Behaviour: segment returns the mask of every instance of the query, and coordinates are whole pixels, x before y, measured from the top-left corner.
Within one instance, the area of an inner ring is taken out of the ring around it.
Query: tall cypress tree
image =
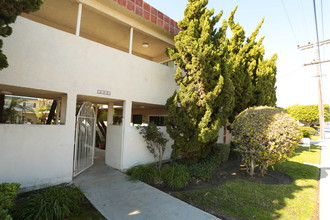
[[[175,74],[175,80],[179,87],[178,91],[173,94],[168,100],[166,106],[169,111],[167,121],[167,131],[173,140],[174,140],[172,158],[182,157],[187,161],[193,162],[205,157],[209,154],[212,144],[216,142],[220,127],[225,124],[227,119],[231,113],[234,102],[233,97],[233,86],[230,78],[231,70],[228,65],[228,52],[226,36],[227,23],[224,21],[221,28],[216,29],[215,26],[221,17],[222,12],[214,16],[214,11],[206,8],[208,0],[189,0],[184,13],[184,19],[177,23],[181,30],[175,38],[175,49],[168,49],[167,53],[170,58],[174,60],[178,68]]]
[[[235,90],[235,105],[233,113],[229,119],[231,123],[240,112],[249,107],[262,105],[275,106],[276,102],[276,89],[275,85],[276,81],[276,61],[277,57],[276,53],[271,59],[264,59],[265,50],[262,44],[264,38],[262,38],[257,41],[257,36],[264,21],[264,19],[260,22],[249,38],[246,38],[244,30],[242,26],[234,22],[234,17],[237,7],[231,12],[231,13],[228,19],[228,23],[231,31],[232,31],[232,36],[229,40],[229,47],[230,61],[232,68],[232,79]]]

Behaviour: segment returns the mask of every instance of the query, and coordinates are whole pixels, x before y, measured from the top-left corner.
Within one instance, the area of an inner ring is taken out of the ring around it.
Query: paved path
[[[319,202],[320,206],[319,219],[322,220],[329,220],[330,218],[330,130],[326,130],[325,137],[326,137],[325,141],[320,143],[322,147],[321,156],[321,162],[320,181],[320,193]]]
[[[74,179],[74,183],[100,212],[103,215],[108,219],[113,220],[186,220],[218,220],[218,218],[179,200],[140,181],[133,182],[128,180],[128,177],[123,173],[99,162],[84,172]]]

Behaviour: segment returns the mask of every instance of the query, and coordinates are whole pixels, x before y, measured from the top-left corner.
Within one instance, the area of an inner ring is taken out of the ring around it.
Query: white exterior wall
[[[1,153],[0,154],[0,182],[19,182],[24,187],[48,185],[56,184],[66,182],[70,182],[72,177],[73,139],[72,134],[70,138],[59,138],[68,136],[68,126],[64,125],[55,125],[51,126],[45,125],[23,125],[9,124],[0,126]]]
[[[13,27],[13,34],[9,37],[4,39],[4,43],[3,50],[8,58],[9,64],[9,68],[2,70],[0,77],[0,84],[5,84],[56,91],[60,92],[125,100],[129,99],[134,101],[158,104],[165,104],[167,98],[172,95],[176,87],[173,77],[174,69],[100,44],[88,40],[29,20],[21,17],[19,17]],[[97,94],[97,89],[111,91],[111,96],[101,95]]]
[[[119,169],[121,169],[122,165],[122,156],[123,136],[122,138],[123,132],[123,126],[115,125],[109,125],[107,126],[107,130],[108,136],[107,134],[105,162],[105,163],[110,166]]]
[[[135,165],[147,163],[154,162],[154,160],[153,156],[148,150],[146,146],[146,144],[142,136],[139,132],[136,127],[132,126],[128,127],[126,131],[127,135],[125,135],[126,143],[123,150],[124,150],[123,155],[126,155],[123,159],[123,165],[122,169],[126,169],[130,167]],[[163,158],[165,160],[170,159],[172,149],[171,147],[174,141],[170,139],[168,134],[166,132],[166,127],[157,127],[161,130],[160,131],[164,133],[166,138],[169,139],[169,140],[166,146]]]
[[[10,85],[65,93],[68,97],[66,120],[65,125],[58,126],[24,125],[10,125],[0,124],[0,182],[20,182],[25,187],[47,184],[54,184],[68,181],[72,179],[72,172],[74,141],[75,108],[77,95],[107,98],[114,99],[157,104],[165,104],[166,100],[176,88],[173,77],[174,69],[169,67],[146,60],[59,30],[19,17],[13,27],[13,34],[4,40],[3,52],[8,57],[9,68],[2,70],[0,74],[0,84]],[[140,156],[137,152],[140,147],[130,150],[135,142],[141,142],[127,137],[132,132],[128,132],[125,136],[126,140],[110,140],[110,145],[116,147],[111,151],[122,156],[121,161],[106,161],[119,169],[135,164],[135,157],[144,161],[149,160],[144,156]],[[97,94],[98,89],[111,91],[111,96]],[[120,135],[128,129],[126,125],[125,129],[109,128]],[[122,141],[128,146],[120,149],[119,145],[123,146]]]

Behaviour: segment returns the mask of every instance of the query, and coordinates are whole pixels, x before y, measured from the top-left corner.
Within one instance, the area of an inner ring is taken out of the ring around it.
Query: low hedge
[[[310,137],[318,134],[318,131],[315,129],[311,127],[303,126],[299,126],[299,130],[300,130],[304,138],[312,138]]]
[[[71,216],[79,214],[81,211],[81,207],[84,200],[84,196],[80,190],[74,187],[66,186],[62,186],[60,185],[51,187],[37,191],[30,194],[26,197],[21,199],[20,203],[15,206],[15,213],[14,215],[15,219],[34,220],[53,220],[64,219]]]
[[[16,199],[20,185],[21,184],[15,183],[4,183],[0,184],[0,219],[9,220],[13,219],[9,213],[13,208],[15,205],[14,200]]]

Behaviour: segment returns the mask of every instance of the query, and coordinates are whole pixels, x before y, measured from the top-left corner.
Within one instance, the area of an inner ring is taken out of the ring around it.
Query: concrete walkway
[[[113,220],[175,220],[179,219],[200,220],[216,220],[218,218],[177,199],[161,191],[139,181],[135,182],[129,181],[127,176],[121,172],[105,165],[100,158],[96,158],[96,164],[84,172],[74,179],[74,183],[85,195],[90,201],[100,212],[104,216],[108,219]],[[97,151],[96,153],[96,157],[103,157]]]
[[[326,139],[322,142],[320,144],[321,148],[322,146],[321,157],[321,163],[320,180],[320,184],[319,209],[320,207],[319,218],[321,220],[329,220],[330,218],[330,206],[329,208],[330,202],[330,130],[326,129],[325,136]]]

